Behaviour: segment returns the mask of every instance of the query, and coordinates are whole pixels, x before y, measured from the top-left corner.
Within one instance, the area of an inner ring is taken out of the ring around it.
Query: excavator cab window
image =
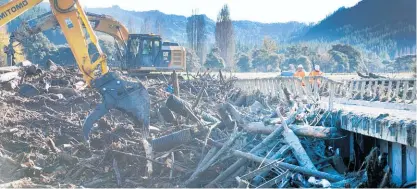
[[[152,47],[151,48],[152,44],[147,40],[144,40],[143,43],[143,48],[142,55],[146,55],[150,54]]]
[[[127,43],[129,49],[127,56],[127,60],[126,65],[130,68],[141,68],[158,67],[161,65],[162,57],[162,44],[160,36],[155,35],[143,34],[130,34]]]

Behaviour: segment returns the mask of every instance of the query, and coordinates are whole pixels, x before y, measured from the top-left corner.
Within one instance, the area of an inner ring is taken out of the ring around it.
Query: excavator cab
[[[160,36],[156,35],[148,34],[130,34],[128,39],[126,55],[127,61],[125,66],[130,69],[145,67],[152,67],[159,66],[158,64],[161,60],[161,40]]]
[[[133,71],[153,71],[157,70],[160,71],[181,70],[185,70],[185,59],[186,53],[185,48],[178,45],[177,43],[163,42],[159,35],[149,34],[130,34],[127,43],[126,58],[125,62],[122,67],[122,69]]]

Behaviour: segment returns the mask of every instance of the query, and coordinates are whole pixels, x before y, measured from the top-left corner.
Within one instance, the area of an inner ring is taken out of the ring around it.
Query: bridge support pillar
[[[402,167],[403,169],[402,162],[402,145],[398,143],[394,143],[393,141],[389,155],[389,159],[391,159],[391,164],[390,166],[392,170],[392,183],[399,187],[402,183],[403,185],[403,174]]]
[[[405,158],[405,163],[406,167],[405,176],[405,181],[408,182],[415,181],[416,179],[416,148],[414,147],[408,146],[406,147]]]

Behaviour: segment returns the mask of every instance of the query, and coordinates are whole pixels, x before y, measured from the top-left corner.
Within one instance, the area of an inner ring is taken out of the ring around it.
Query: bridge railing
[[[305,95],[308,97],[318,97],[343,98],[355,100],[376,101],[382,102],[405,103],[413,103],[416,99],[416,79],[355,79],[336,81],[320,76],[309,76],[302,79],[295,77],[280,77],[256,79],[239,79],[235,82],[235,86],[240,88],[244,91],[249,93],[259,91],[264,94],[275,96],[282,96],[284,88],[294,95]]]
[[[359,80],[346,80],[342,81],[343,84],[336,94],[346,98],[358,100],[375,101],[385,102],[406,103],[413,103],[416,99],[416,79],[361,79]]]

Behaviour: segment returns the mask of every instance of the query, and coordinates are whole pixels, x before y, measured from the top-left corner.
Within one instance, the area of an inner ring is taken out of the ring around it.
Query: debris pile
[[[151,97],[151,138],[146,140],[141,138],[140,131],[128,117],[117,111],[113,110],[101,119],[91,134],[90,145],[85,145],[81,132],[83,120],[101,99],[98,93],[88,88],[83,88],[82,75],[74,68],[63,68],[50,62],[49,68],[42,70],[31,64],[0,69],[0,111],[4,113],[0,121],[0,187],[168,187],[342,187],[388,187],[387,178],[390,174],[382,155],[375,148],[361,165],[350,166],[351,162],[340,156],[340,148],[333,148],[334,141],[346,137],[335,125],[336,120],[328,117],[329,113],[314,102],[310,102],[305,98],[293,95],[289,90],[284,88],[284,93],[276,97],[266,96],[258,92],[247,94],[232,86],[236,78],[226,76],[220,72],[214,76],[208,73],[189,75],[187,79],[178,81],[175,76],[171,77],[160,76],[155,79],[144,78],[140,80],[146,87]],[[125,76],[125,79],[138,82],[138,78]]]

